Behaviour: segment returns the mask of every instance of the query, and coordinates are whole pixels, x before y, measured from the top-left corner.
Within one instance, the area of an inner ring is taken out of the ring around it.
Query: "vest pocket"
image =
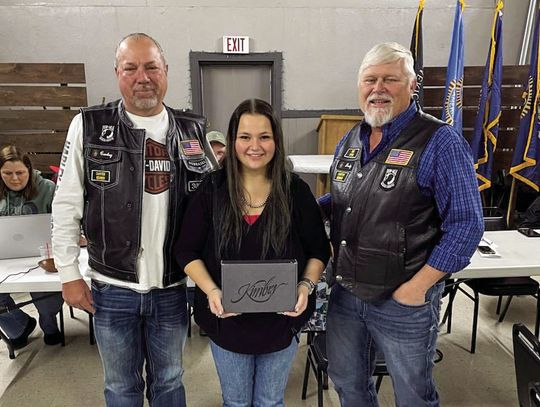
[[[120,167],[122,160],[122,151],[102,148],[87,148],[85,151],[86,175],[89,184],[99,189],[103,190],[111,188],[117,185]]]
[[[355,278],[357,283],[363,283],[374,286],[384,287],[388,289],[397,287],[405,277],[404,262],[404,257],[403,253],[370,248],[364,248],[359,246],[355,266]]]

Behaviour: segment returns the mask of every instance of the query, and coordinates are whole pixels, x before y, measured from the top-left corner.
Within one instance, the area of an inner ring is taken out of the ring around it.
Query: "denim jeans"
[[[223,399],[223,407],[284,407],[284,394],[289,374],[298,346],[297,342],[294,338],[288,347],[280,351],[264,354],[253,355],[249,354],[242,354],[228,351],[220,347],[211,341],[211,348],[220,381]]]
[[[41,328],[45,334],[53,334],[59,331],[57,323],[56,316],[62,308],[63,300],[61,292],[54,295],[38,301],[34,302],[34,305],[37,309],[39,314],[39,323]],[[11,339],[15,339],[22,335],[30,317],[21,309],[17,309],[6,313],[0,314],[0,329]],[[0,307],[11,306],[16,305],[10,294],[0,293]],[[47,292],[35,292],[30,294],[34,301],[45,295],[52,294]]]
[[[339,395],[342,407],[363,406],[378,406],[377,396],[372,376],[375,366],[375,356],[377,351],[384,354],[387,367],[393,383],[396,406],[439,406],[439,398],[432,375],[433,359],[436,348],[440,303],[444,283],[438,283],[427,291],[425,304],[417,306],[403,305],[391,298],[381,303],[375,304],[366,303],[336,283],[333,288],[330,296],[327,323],[327,340],[328,372]]]
[[[92,294],[96,311],[94,318],[96,339],[103,365],[105,380],[105,399],[108,407],[130,407],[143,406],[145,383],[141,372],[145,361],[147,387],[146,396],[151,407],[182,407],[186,405],[184,387],[182,381],[182,354],[187,331],[187,313],[186,290],[184,285],[165,289],[155,289],[145,293],[141,293],[92,280]]]

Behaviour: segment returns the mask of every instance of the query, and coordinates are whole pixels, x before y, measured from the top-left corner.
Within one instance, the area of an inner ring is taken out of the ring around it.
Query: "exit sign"
[[[223,36],[223,53],[228,54],[249,54],[249,36]]]

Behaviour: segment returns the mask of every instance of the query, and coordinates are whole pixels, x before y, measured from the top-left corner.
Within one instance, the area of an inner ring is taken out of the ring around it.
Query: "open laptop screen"
[[[293,311],[296,303],[297,265],[297,260],[275,260],[273,261],[222,261],[221,265],[223,298],[222,302],[225,312],[247,313],[252,312],[274,312]]]
[[[25,257],[35,257],[40,256],[39,247],[51,243],[51,214],[33,214],[31,215],[9,216],[0,216],[0,259],[5,259]]]

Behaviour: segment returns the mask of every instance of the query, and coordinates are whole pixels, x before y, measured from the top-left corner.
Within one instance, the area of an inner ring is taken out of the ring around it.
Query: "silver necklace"
[[[264,201],[260,204],[255,204],[255,205],[250,202],[249,203],[243,195],[242,199],[243,203],[250,208],[254,209],[258,209],[264,207],[268,201],[269,195],[268,195]]]

